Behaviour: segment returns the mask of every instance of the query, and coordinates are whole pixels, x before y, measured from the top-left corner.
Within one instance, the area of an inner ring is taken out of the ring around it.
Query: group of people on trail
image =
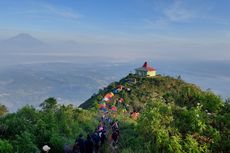
[[[129,92],[132,90],[129,88],[127,88],[121,85],[118,85],[116,89],[115,89],[111,92],[105,94],[104,98],[99,102],[98,103],[100,112],[103,114],[100,119],[99,125],[98,126],[92,134],[88,134],[86,139],[85,141],[82,134],[79,135],[79,136],[76,140],[72,150],[73,153],[98,153],[101,147],[105,144],[105,140],[106,140],[109,133],[111,134],[110,138],[112,147],[117,149],[117,145],[119,138],[120,135],[118,122],[117,120],[113,121],[109,116],[109,111],[113,113],[117,112],[117,109],[116,104],[117,103],[113,104],[110,103],[112,98],[117,94],[124,89]],[[122,104],[127,111],[127,106],[124,102],[124,98],[120,98],[117,100],[118,104]],[[105,125],[109,125],[111,128],[112,133],[107,131],[105,130],[107,130]]]
[[[109,119],[102,116],[98,125],[94,132],[90,134],[88,134],[86,139],[85,141],[82,134],[79,135],[79,136],[76,140],[72,150],[72,153],[99,153],[101,149],[101,147],[105,145],[105,141],[107,140],[107,135],[111,132],[108,132],[105,125],[110,125],[111,129],[112,129],[112,133],[110,138],[112,146],[116,148],[116,146],[118,142],[119,134],[118,121],[112,121],[109,117]]]
[[[113,97],[117,94],[124,89],[130,94],[131,90],[131,89],[121,85],[118,85],[117,88],[110,92],[106,94],[105,95],[103,99],[99,102],[98,101],[99,110],[102,116],[101,117],[98,126],[93,133],[87,135],[86,140],[81,133],[75,141],[74,145],[68,145],[68,144],[64,146],[64,152],[67,153],[99,153],[101,149],[102,146],[104,145],[108,135],[110,135],[111,144],[110,142],[110,144],[113,149],[116,149],[120,135],[118,120],[114,120],[109,117],[111,114],[115,119],[116,117],[117,110],[117,106],[124,106],[122,111],[125,115],[129,109],[128,108],[128,104],[125,104],[125,102],[124,98],[119,98],[115,99],[115,104],[111,102]],[[133,111],[134,112],[130,113],[130,117],[135,120],[139,117],[139,112]],[[50,149],[50,147],[46,145],[42,147],[44,153],[48,153]],[[110,126],[111,130],[110,132],[106,131],[108,126]]]
[[[77,138],[73,147],[72,153],[99,153],[100,146],[101,147],[104,143],[105,136],[103,136],[103,134],[98,135],[100,134],[97,132],[96,132],[92,134],[88,134],[86,139],[85,141],[82,134],[80,134],[78,140]]]

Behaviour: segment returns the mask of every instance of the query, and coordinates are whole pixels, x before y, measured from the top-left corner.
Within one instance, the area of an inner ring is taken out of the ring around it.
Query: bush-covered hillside
[[[66,106],[57,104],[57,100],[53,98],[49,98],[41,104],[39,109],[35,109],[34,107],[30,106],[26,106],[22,108],[15,113],[10,113],[0,117],[0,153],[11,153],[15,152],[20,153],[34,153],[41,152],[42,145],[48,144],[51,148],[50,153],[63,153],[63,149],[65,144],[73,144],[78,135],[81,133],[85,136],[90,132],[92,132],[97,125],[97,122],[92,118],[95,118],[95,112],[75,108],[71,105]]]
[[[94,95],[84,103],[79,106],[86,109],[90,108],[94,108],[96,106],[97,102],[101,100],[105,94],[112,91],[116,86],[121,85],[125,87],[130,89],[130,91],[122,90],[116,98],[124,98],[126,103],[130,106],[130,111],[133,110],[139,111],[143,109],[149,100],[161,100],[165,103],[172,103],[172,102],[181,107],[185,107],[190,108],[197,106],[197,103],[201,103],[203,105],[202,109],[212,113],[218,112],[223,105],[222,99],[214,94],[210,91],[202,91],[197,85],[187,83],[180,79],[180,75],[177,79],[169,76],[158,76],[151,78],[147,78],[139,77],[133,74],[129,74],[128,76],[122,79],[118,82],[112,82],[108,87],[103,90],[99,90],[99,93]]]
[[[176,78],[165,76],[158,76],[151,78],[144,78],[131,74],[117,82],[111,83],[107,88],[99,90],[99,93],[94,95],[79,107],[84,109],[75,108],[71,105],[66,106],[57,104],[57,102],[54,98],[50,98],[44,101],[37,110],[31,106],[26,106],[14,113],[6,113],[7,109],[0,104],[0,153],[23,152],[27,153],[38,152],[44,144],[48,144],[52,148],[49,153],[62,153],[65,145],[73,143],[78,134],[82,133],[85,139],[87,134],[92,132],[98,124],[97,118],[101,117],[102,113],[98,113],[100,103],[107,93],[115,92],[114,96],[107,103],[108,107],[116,106],[118,112],[110,116],[115,118],[119,121],[120,133],[118,148],[112,151],[109,142],[101,152],[134,153],[164,153],[168,152],[175,153],[189,153],[209,152],[222,153],[229,152],[230,148],[230,99],[224,101],[218,96],[209,91],[203,91],[195,85],[184,82],[180,77]],[[135,119],[130,117],[131,112],[138,112],[141,114]],[[108,142],[110,141],[109,136],[112,133],[108,133]],[[116,91],[118,87],[123,89]]]
[[[118,108],[123,108],[115,102],[120,98],[123,98],[129,112],[137,111],[140,112],[140,116],[135,125],[133,124],[123,124],[125,130],[124,135],[125,139],[129,139],[133,141],[132,143],[126,142],[125,146],[127,152],[209,152],[228,152],[230,149],[230,109],[229,100],[223,101],[221,98],[210,91],[203,91],[195,85],[184,82],[180,77],[176,78],[165,76],[157,76],[153,78],[144,78],[131,74],[117,82],[111,83],[108,87],[103,90],[101,90],[80,106],[85,109],[94,108],[106,93],[110,92],[119,85],[121,85],[130,90],[123,90],[116,95],[112,100],[111,103],[116,103]]]

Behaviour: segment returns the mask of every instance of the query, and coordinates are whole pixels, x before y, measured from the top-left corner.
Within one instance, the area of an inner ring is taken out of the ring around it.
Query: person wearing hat
[[[42,148],[42,153],[48,153],[51,148],[47,145],[44,145]]]

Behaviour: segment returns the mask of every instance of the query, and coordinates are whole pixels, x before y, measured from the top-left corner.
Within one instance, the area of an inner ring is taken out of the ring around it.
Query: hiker
[[[72,144],[64,144],[64,148],[62,149],[64,149],[64,153],[79,153],[78,149],[77,152],[75,152],[77,151],[73,152],[73,147],[74,149],[75,144],[71,145]]]
[[[105,142],[106,138],[105,131],[103,131],[99,133],[101,143],[101,147]]]
[[[99,152],[100,144],[100,138],[99,134],[95,131],[95,133],[94,133],[92,138],[94,143],[95,153],[98,153]]]
[[[80,151],[79,147],[77,143],[76,142],[73,146],[72,153],[79,153]],[[64,148],[64,150],[65,150],[65,149]],[[65,153],[66,153],[66,152],[65,151]]]
[[[123,103],[125,108],[127,111],[128,113],[129,111],[129,105],[124,103]]]
[[[84,144],[85,144],[85,153],[93,153],[94,147],[93,140],[92,142],[91,138],[89,134],[87,135],[87,139]]]
[[[131,90],[132,89],[128,88],[126,90],[130,96],[131,93]]]
[[[106,120],[105,115],[106,114],[103,114],[100,121],[103,123],[105,123],[105,118]]]
[[[47,145],[44,145],[42,149],[42,153],[48,153],[51,148]]]
[[[111,134],[113,135],[111,136],[113,141],[112,142],[113,147],[116,148],[116,144],[118,143],[118,139],[119,135],[118,135],[117,131],[115,131]]]
[[[118,94],[119,92],[119,90],[118,89],[114,89],[113,92],[114,94]]]
[[[116,131],[118,136],[120,136],[120,132],[119,129],[115,129],[115,131]]]
[[[78,140],[77,138],[73,147],[73,153],[78,153],[76,152],[84,153],[85,149],[83,136],[84,135],[80,134]]]
[[[106,123],[109,124],[111,124],[112,121],[110,117],[109,118],[109,114],[106,119]]]
[[[104,126],[102,122],[100,122],[97,128],[97,131],[100,132],[104,130]]]
[[[118,125],[118,121],[114,121],[111,127],[112,127],[113,132],[114,131],[119,128]]]

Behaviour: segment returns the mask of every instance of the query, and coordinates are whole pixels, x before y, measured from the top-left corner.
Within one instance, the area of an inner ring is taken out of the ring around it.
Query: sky
[[[75,43],[82,47],[79,48],[85,51],[95,50],[93,54],[105,55],[119,58],[122,52],[124,57],[132,57],[179,58],[222,60],[230,60],[230,12],[229,8],[230,4],[230,0],[64,0],[0,0],[0,41],[21,33],[28,33],[41,40],[48,43]]]

